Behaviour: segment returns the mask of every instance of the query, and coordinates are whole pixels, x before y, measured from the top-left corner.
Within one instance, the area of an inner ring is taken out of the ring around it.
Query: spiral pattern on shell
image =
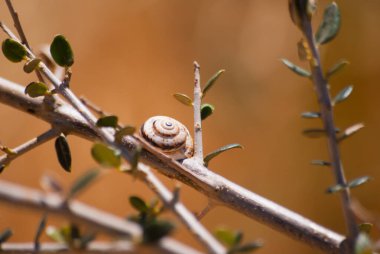
[[[177,160],[191,157],[193,154],[193,141],[189,132],[183,124],[176,120],[172,118],[164,116],[155,116],[148,119],[142,126],[140,131],[143,138],[151,144],[172,157]]]

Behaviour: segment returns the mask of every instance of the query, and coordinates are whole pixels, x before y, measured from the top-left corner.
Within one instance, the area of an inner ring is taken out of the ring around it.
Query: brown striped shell
[[[140,130],[142,137],[151,144],[170,156],[177,160],[191,157],[193,154],[193,141],[189,132],[183,124],[176,120],[172,118],[164,116],[155,116],[148,119],[142,126]]]

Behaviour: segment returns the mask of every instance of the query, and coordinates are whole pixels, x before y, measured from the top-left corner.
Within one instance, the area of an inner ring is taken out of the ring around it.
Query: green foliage
[[[229,150],[236,148],[243,148],[243,146],[239,144],[231,144],[221,147],[214,151],[208,154],[204,157],[204,165],[207,167],[211,159],[212,159],[222,153]]]
[[[126,126],[116,131],[115,135],[115,139],[117,142],[121,142],[123,137],[129,135],[133,135],[135,133],[136,129],[134,126]]]
[[[58,228],[51,226],[47,227],[46,233],[51,239],[59,243],[63,243],[74,249],[79,250],[84,250],[91,241],[95,239],[96,235],[92,232],[88,233],[82,233],[80,229],[77,225],[73,224],[69,224]]]
[[[321,114],[318,112],[303,112],[301,115],[301,117],[306,118],[320,118]]]
[[[316,34],[316,42],[319,44],[324,44],[334,39],[338,33],[339,32],[341,20],[340,15],[340,11],[336,3],[334,2],[327,6],[324,12],[324,15],[323,20]]]
[[[326,76],[326,79],[328,79],[340,71],[347,65],[350,63],[347,60],[343,59],[342,59],[340,60],[328,70],[325,76]]]
[[[172,95],[174,96],[174,98],[183,104],[187,106],[192,106],[193,104],[193,102],[191,98],[185,94],[180,93],[176,93]]]
[[[55,148],[58,160],[63,169],[68,172],[71,172],[71,164],[72,162],[70,149],[67,141],[65,136],[62,133],[55,141]]]
[[[335,105],[339,103],[344,101],[345,100],[349,97],[353,90],[353,85],[349,85],[341,90],[335,97],[332,101],[332,104]]]
[[[295,73],[303,77],[308,77],[308,79],[311,75],[312,74],[308,71],[298,66],[286,59],[281,59],[282,63],[291,70]]]
[[[99,127],[109,127],[116,128],[118,124],[118,117],[113,115],[109,115],[111,116],[106,116],[102,117],[97,120],[96,125]]]
[[[143,243],[153,243],[170,234],[174,230],[174,225],[169,221],[158,218],[162,211],[162,207],[160,208],[158,207],[158,203],[156,202],[149,204],[141,198],[136,196],[132,196],[129,200],[132,207],[138,211],[138,215],[130,216],[128,219],[137,223],[142,227],[143,231]]]
[[[23,68],[24,72],[29,73],[30,73],[36,70],[36,68],[37,70],[41,61],[41,59],[35,58],[33,59],[32,59],[26,62]]]
[[[14,62],[20,62],[25,59],[26,59],[27,55],[27,51],[26,51],[25,47],[18,42],[12,39],[8,38],[4,40],[2,44],[2,51],[4,55],[9,61]]]
[[[217,71],[206,83],[205,86],[202,91],[202,96],[203,98],[206,94],[213,86],[218,79],[225,71],[224,69]]]
[[[96,161],[101,165],[105,167],[110,167],[119,168],[121,164],[121,157],[120,152],[113,149],[101,143],[97,143],[95,144],[94,144],[91,150],[91,154],[95,161]]]
[[[6,229],[0,233],[0,244],[1,244],[7,241],[13,234],[12,230],[9,228]]]
[[[68,195],[68,199],[72,198],[75,196],[90,185],[91,184],[97,179],[100,173],[101,172],[97,169],[93,169],[86,172],[75,181],[71,187],[69,192]]]
[[[31,97],[34,98],[47,95],[50,94],[49,87],[48,89],[47,85],[41,82],[31,82],[31,83],[27,85],[24,92]]]
[[[53,41],[50,46],[50,52],[52,57],[57,64],[62,67],[69,67],[73,65],[74,61],[74,57],[72,49],[69,43],[66,38],[62,35],[56,35],[53,40]]]
[[[228,254],[241,253],[249,253],[256,250],[261,247],[262,247],[262,243],[258,242],[251,242],[243,244],[241,244],[243,238],[243,234],[239,231],[235,232],[231,230],[223,228],[218,228],[214,233],[217,239],[223,243],[228,249]]]
[[[365,176],[358,178],[351,181],[346,185],[350,188],[354,188],[360,186],[369,181],[372,180],[372,177],[368,176]]]
[[[214,112],[215,108],[213,105],[206,103],[201,105],[201,120],[205,120],[208,117]]]

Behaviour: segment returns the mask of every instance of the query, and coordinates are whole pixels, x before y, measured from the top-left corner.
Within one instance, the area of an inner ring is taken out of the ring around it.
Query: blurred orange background
[[[344,224],[338,195],[326,195],[324,190],[335,182],[330,170],[310,165],[311,159],[328,159],[326,139],[309,139],[301,135],[303,128],[320,126],[320,121],[300,119],[300,112],[318,109],[312,86],[308,80],[295,75],[281,64],[279,58],[287,58],[305,67],[304,63],[298,61],[296,44],[302,36],[290,20],[286,1],[201,1],[113,0],[107,1],[93,0],[19,1],[14,0],[30,43],[34,49],[45,43],[49,43],[55,34],[64,34],[71,43],[75,54],[71,87],[76,94],[84,95],[107,111],[118,115],[122,122],[138,126],[152,115],[169,115],[188,125],[192,125],[192,110],[173,99],[172,94],[178,92],[192,95],[193,73],[192,61],[197,60],[200,64],[203,83],[220,68],[227,70],[204,100],[216,106],[215,114],[204,122],[204,143],[206,153],[229,143],[241,143],[246,149],[230,151],[213,160],[209,166],[216,172],[249,189],[344,235]],[[321,50],[325,70],[342,57],[352,62],[346,69],[331,79],[332,95],[350,83],[356,86],[349,100],[337,106],[335,111],[337,126],[343,129],[357,122],[365,122],[366,128],[342,144],[341,153],[348,180],[368,174],[376,179],[353,191],[353,196],[374,213],[380,213],[379,191],[380,143],[380,102],[378,95],[380,91],[379,50],[380,1],[338,1],[342,16],[342,26],[339,36]],[[88,141],[69,136],[73,159],[72,173],[68,174],[61,169],[56,159],[52,141],[17,159],[0,177],[23,185],[39,188],[39,179],[46,172],[55,173],[66,187],[88,169],[96,166],[89,153],[91,145]],[[217,207],[201,221],[211,230],[221,225],[243,231],[245,240],[263,239],[265,246],[258,253],[316,253],[320,252],[226,208]],[[134,213],[128,203],[128,196],[135,193],[148,199],[155,197],[144,185],[114,171],[106,171],[102,178],[81,195],[80,199],[92,205],[121,216]],[[49,129],[49,124],[0,104],[0,139],[2,144],[13,147]],[[41,214],[18,209],[0,202],[0,229],[11,226],[15,232],[12,241],[31,241]],[[22,64],[13,64],[0,56],[0,76],[25,85],[34,80],[35,76],[22,73]],[[192,211],[200,211],[207,203],[207,198],[184,185],[180,197]],[[197,248],[202,248],[178,221],[175,237]],[[13,24],[4,2],[0,2],[0,17],[10,28]],[[323,15],[323,8],[330,1],[320,1],[316,19],[316,26]],[[48,223],[59,226],[66,220],[51,216]],[[176,182],[161,177],[171,189]],[[0,34],[1,41],[7,37]]]

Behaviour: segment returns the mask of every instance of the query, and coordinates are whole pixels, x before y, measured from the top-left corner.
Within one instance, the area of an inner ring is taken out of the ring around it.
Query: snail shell
[[[173,158],[177,160],[188,158],[193,155],[193,141],[189,132],[183,124],[176,120],[172,118],[164,116],[155,116],[148,119],[142,126],[140,130],[143,138],[151,144],[156,147],[160,149],[163,153],[167,154]]]

